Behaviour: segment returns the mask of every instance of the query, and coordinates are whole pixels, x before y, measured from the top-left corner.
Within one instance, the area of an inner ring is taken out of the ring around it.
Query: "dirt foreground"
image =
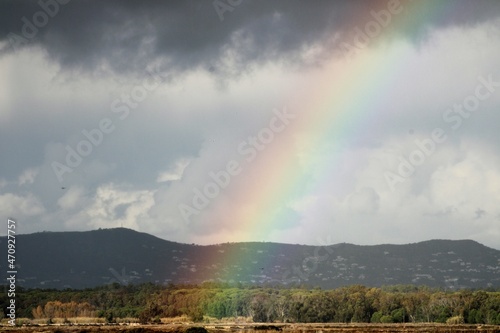
[[[456,325],[434,324],[343,324],[333,323],[331,324],[222,324],[218,325],[190,324],[182,324],[142,325],[135,324],[125,325],[46,325],[17,327],[5,326],[0,327],[0,332],[31,333],[147,333],[163,332],[180,333],[275,333],[279,332],[286,333],[387,333],[500,333],[500,325]]]

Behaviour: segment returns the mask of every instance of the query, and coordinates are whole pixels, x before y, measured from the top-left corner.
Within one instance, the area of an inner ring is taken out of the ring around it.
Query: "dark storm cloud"
[[[326,44],[335,32],[347,36],[354,27],[370,20],[370,11],[387,8],[389,1],[240,1],[219,0],[233,9],[222,13],[222,21],[213,1],[74,1],[60,5],[56,14],[40,27],[28,45],[37,45],[46,51],[51,58],[68,70],[97,72],[104,70],[125,74],[142,73],[146,67],[156,64],[171,72],[182,72],[200,67],[221,74],[238,74],[261,62],[281,60],[301,62],[300,51],[315,43]],[[431,6],[420,6],[421,12],[412,12],[409,19],[421,24],[411,27],[412,31],[396,31],[403,36],[408,33],[408,37],[419,40],[430,28],[452,25],[467,25],[482,22],[498,15],[499,1],[441,1],[441,16],[426,11]],[[13,1],[0,2],[0,41],[5,41],[2,52],[12,52],[13,48],[10,42],[15,34],[22,37],[23,17],[32,23],[34,14],[43,10],[38,1]],[[55,3],[55,0],[42,0],[40,3]],[[332,52],[335,45],[329,45]]]

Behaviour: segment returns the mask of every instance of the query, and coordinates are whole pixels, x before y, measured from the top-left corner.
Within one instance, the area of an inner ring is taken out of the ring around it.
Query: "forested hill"
[[[450,289],[500,287],[500,251],[485,246],[471,240],[434,240],[405,245],[389,245],[361,246],[349,244],[339,244],[327,246],[310,246],[272,243],[233,243],[205,246],[184,244],[167,241],[150,235],[123,228],[80,232],[46,232],[16,236],[16,261],[18,265],[18,284],[25,287],[56,288],[81,288],[113,283],[121,284],[151,282],[163,284],[174,283],[194,284],[210,281],[292,285],[302,284],[331,288],[355,284],[374,286],[405,284],[425,285]],[[6,253],[6,237],[1,237],[0,242]]]

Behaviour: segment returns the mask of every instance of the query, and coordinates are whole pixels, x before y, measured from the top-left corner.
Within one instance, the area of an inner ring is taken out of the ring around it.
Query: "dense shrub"
[[[392,316],[388,315],[385,315],[381,317],[380,320],[381,323],[393,323],[393,319]]]
[[[456,325],[459,324],[464,324],[465,322],[464,317],[462,316],[453,316],[455,317],[451,317],[446,320],[446,324]]]
[[[200,322],[210,317],[219,318],[252,318],[256,322],[371,322],[375,323],[408,322],[455,322],[455,317],[460,316],[465,323],[476,324],[500,324],[500,292],[463,290],[452,292],[447,292],[420,287],[408,287],[372,288],[359,285],[348,286],[332,290],[310,289],[303,287],[286,288],[281,287],[237,286],[211,283],[198,286],[172,286],[164,287],[148,284],[137,286],[112,286],[83,290],[24,290],[16,300],[18,313],[29,318],[34,317],[47,320],[50,324],[54,318],[73,318],[72,314],[81,315],[85,313],[104,318],[109,322],[128,317],[138,318],[141,323],[151,322],[155,319],[182,316],[194,322]],[[4,313],[8,302],[6,294],[1,294],[0,300]]]

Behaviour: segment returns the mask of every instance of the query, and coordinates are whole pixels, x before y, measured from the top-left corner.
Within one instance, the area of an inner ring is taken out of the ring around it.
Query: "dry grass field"
[[[97,324],[83,324],[66,326],[58,324],[54,325],[39,325],[15,327],[9,326],[4,326],[0,327],[0,332],[25,333],[113,333],[149,333],[160,332],[183,333],[272,333],[280,332],[287,333],[387,333],[500,333],[500,326],[496,325],[456,325],[434,324],[344,324],[261,324],[222,324],[218,325],[174,324],[146,325],[134,324],[117,324],[113,325]]]

